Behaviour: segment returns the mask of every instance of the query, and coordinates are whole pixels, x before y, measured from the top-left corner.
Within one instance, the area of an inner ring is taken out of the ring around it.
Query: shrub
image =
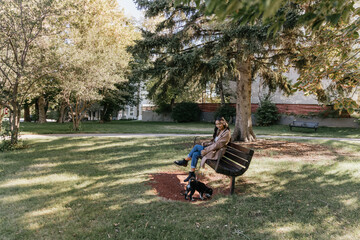
[[[154,111],[159,114],[167,113],[171,113],[172,112],[172,108],[171,104],[161,103],[160,103]]]
[[[172,111],[172,117],[175,121],[180,122],[190,122],[199,121],[200,119],[201,110],[200,109],[198,105],[198,104],[191,102],[181,102],[183,103],[176,104]]]
[[[4,121],[0,130],[0,152],[11,151],[15,150],[28,148],[28,145],[25,145],[24,142],[23,142],[19,140],[17,144],[12,144],[10,139],[9,139],[11,135],[10,129],[10,125],[8,121]]]
[[[261,99],[259,107],[255,113],[256,119],[257,124],[261,126],[269,126],[275,123],[279,118],[278,110],[275,104],[271,102],[270,97],[266,97],[262,99]]]
[[[350,118],[350,115],[346,110],[341,112],[340,114],[340,110],[336,109],[333,108],[333,105],[331,109],[328,109],[318,113],[318,116],[321,118]]]
[[[236,116],[236,108],[231,106],[227,104],[227,105],[222,106],[217,109],[215,113],[215,119],[217,119],[219,117],[223,117],[225,118],[227,122],[231,123],[234,116]]]

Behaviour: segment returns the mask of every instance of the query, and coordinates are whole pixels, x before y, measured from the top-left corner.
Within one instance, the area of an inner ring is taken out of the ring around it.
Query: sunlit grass
[[[358,217],[359,208],[360,166],[359,158],[360,142],[315,141],[299,140],[298,142],[309,144],[321,144],[327,148],[329,152],[319,151],[316,160],[302,160],[300,155],[298,159],[273,151],[268,155],[255,154],[249,170],[241,177],[237,178],[236,196],[215,195],[211,201],[191,203],[168,201],[158,197],[148,184],[149,174],[165,171],[179,171],[172,162],[186,155],[194,138],[163,138],[131,138],[127,139],[107,138],[61,138],[32,140],[27,142],[31,147],[27,149],[11,152],[0,153],[0,239],[160,239],[210,239],[314,239],[318,240],[339,239],[360,239],[360,221]],[[212,174],[212,169],[205,169],[204,174]],[[215,182],[212,187],[221,186]]]
[[[160,133],[195,134],[207,134],[211,135],[213,131],[214,125],[213,123],[200,122],[192,123],[157,122],[126,121],[113,121],[108,123],[90,122],[83,122],[81,126],[80,133],[149,133],[153,134]],[[300,128],[290,131],[289,126],[285,125],[274,125],[268,127],[254,126],[254,130],[257,135],[268,135],[291,136],[325,137],[354,138],[360,138],[360,129],[350,128],[340,128],[320,127],[315,133],[313,129]],[[21,134],[52,134],[75,133],[72,129],[71,123],[58,124],[52,122],[43,124],[23,122],[25,123],[21,123]],[[234,125],[230,124],[231,129],[234,129]]]

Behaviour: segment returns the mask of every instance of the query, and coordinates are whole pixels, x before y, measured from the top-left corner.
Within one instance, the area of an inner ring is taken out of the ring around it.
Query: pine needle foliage
[[[269,126],[275,124],[279,118],[279,115],[278,110],[275,104],[271,100],[270,95],[267,95],[261,99],[259,106],[255,114],[257,125],[262,126]]]
[[[221,23],[217,22],[211,17],[205,16],[201,6],[199,9],[189,6],[173,5],[172,1],[161,0],[151,1],[136,1],[140,8],[146,10],[146,17],[162,16],[163,20],[158,23],[154,31],[142,29],[143,40],[138,40],[136,46],[129,49],[138,61],[149,61],[149,65],[145,69],[142,64],[143,79],[149,79],[149,97],[161,96],[165,99],[173,89],[179,89],[178,93],[174,94],[175,99],[180,98],[185,89],[203,89],[208,82],[213,82],[229,73],[234,77],[238,72],[235,66],[237,62],[252,55],[253,60],[252,65],[257,65],[259,69],[268,80],[273,79],[272,83],[274,87],[280,86],[285,91],[290,93],[290,83],[280,75],[285,67],[285,59],[284,50],[279,50],[276,46],[288,45],[285,51],[291,51],[291,38],[286,39],[285,35],[280,38],[273,38],[268,36],[269,26],[260,24],[252,26],[226,22]],[[274,65],[281,65],[276,72],[270,68]],[[295,12],[293,15],[289,14],[289,23],[295,16]],[[264,74],[265,70],[272,73]],[[289,31],[288,35],[295,34]]]

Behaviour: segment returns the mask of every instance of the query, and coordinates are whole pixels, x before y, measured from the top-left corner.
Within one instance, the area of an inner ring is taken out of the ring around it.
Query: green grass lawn
[[[112,121],[108,123],[100,123],[96,121],[91,121],[87,122],[82,122],[80,128],[80,133],[195,133],[211,133],[213,130],[213,124],[209,123],[204,123],[200,122],[196,123],[180,123],[168,122],[152,122],[130,121]],[[36,123],[21,123],[21,134],[45,134],[68,133],[75,133],[72,129],[72,123],[63,123],[65,124],[51,123],[40,124]]]
[[[81,124],[81,133],[163,133],[212,134],[214,124],[201,122],[195,123],[183,123],[161,122],[120,121],[111,121],[113,122],[103,124],[96,122],[85,122]],[[294,128],[292,132],[287,125],[275,125],[268,127],[263,127],[255,126],[254,130],[257,135],[268,135],[291,136],[342,137],[340,138],[360,138],[360,129],[348,128],[338,128],[320,127],[315,133],[313,129]],[[21,123],[21,134],[48,134],[73,133],[71,123],[57,124],[59,123],[48,123],[44,124],[32,123]],[[234,128],[234,124],[229,127]]]
[[[312,141],[299,141],[308,144],[321,144],[329,149],[314,158],[305,152],[301,152],[294,156],[272,150],[264,155],[260,150],[256,152],[249,169],[244,176],[237,178],[236,196],[217,195],[202,204],[164,200],[156,196],[149,185],[149,174],[158,172],[180,170],[172,162],[185,155],[190,150],[188,142],[192,142],[192,137],[182,138],[138,138],[134,139],[102,138],[63,138],[28,140],[29,148],[12,152],[0,153],[0,239],[175,239],[312,239],[316,240],[341,239],[360,239],[359,203],[360,175],[360,142]],[[212,171],[207,168],[205,175]]]

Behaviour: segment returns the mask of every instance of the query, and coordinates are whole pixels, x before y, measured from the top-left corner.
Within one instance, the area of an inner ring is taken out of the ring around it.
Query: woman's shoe
[[[187,182],[191,179],[189,178],[193,178],[192,177],[196,178],[195,172],[189,172],[189,174],[187,178],[183,180],[185,181],[183,182]]]
[[[184,159],[179,161],[175,161],[173,162],[177,165],[186,167],[188,165],[188,161],[187,161]]]

